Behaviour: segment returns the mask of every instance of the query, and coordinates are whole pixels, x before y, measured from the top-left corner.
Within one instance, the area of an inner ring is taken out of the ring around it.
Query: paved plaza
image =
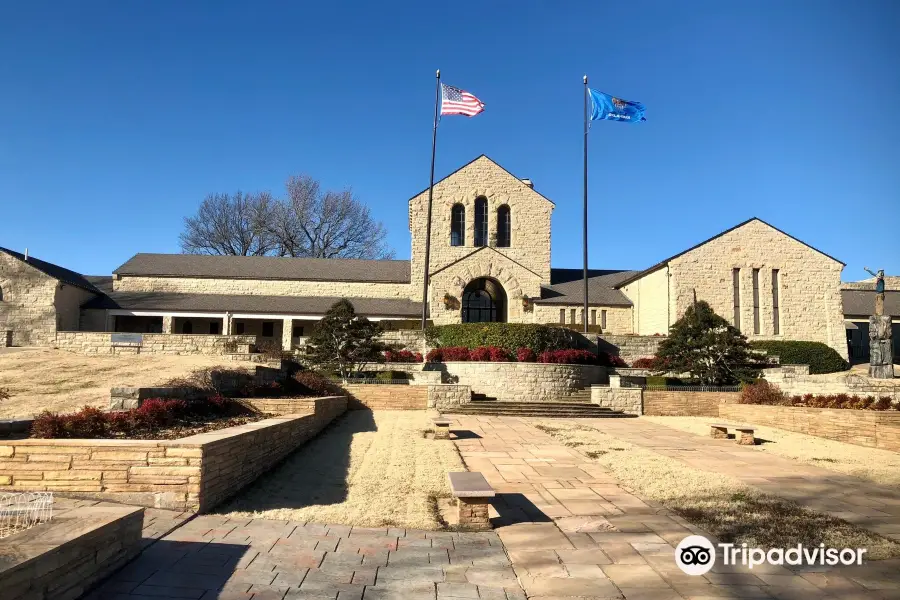
[[[309,600],[538,599],[704,600],[713,598],[842,599],[900,599],[900,560],[878,561],[851,568],[730,567],[717,564],[709,574],[687,576],[674,564],[674,547],[688,534],[708,535],[665,509],[623,488],[600,466],[573,448],[563,446],[522,418],[456,416],[452,429],[458,433],[456,443],[470,471],[481,471],[498,492],[492,512],[495,531],[474,533],[432,532],[383,527],[374,529],[298,522],[198,516],[155,542],[137,559],[88,597],[92,600],[233,600]],[[580,420],[618,438],[677,458],[697,468],[738,476],[745,482],[887,534],[898,524],[898,494],[828,471],[737,446],[734,442],[711,440],[640,420]],[[163,521],[157,513],[158,529],[179,519],[176,514]]]

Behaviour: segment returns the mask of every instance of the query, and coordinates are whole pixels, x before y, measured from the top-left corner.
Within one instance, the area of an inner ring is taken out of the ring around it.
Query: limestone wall
[[[589,306],[588,318],[590,324],[594,324],[591,318],[591,312],[596,310],[596,325],[602,326],[602,311],[606,311],[606,326],[603,330],[603,335],[622,335],[632,333],[632,307]],[[564,324],[572,325],[571,311],[575,309],[575,325],[580,326],[582,322],[581,314],[583,309],[583,305],[535,304],[533,310],[533,323],[556,325],[561,324],[560,311],[563,310]]]
[[[0,443],[0,490],[57,491],[71,496],[94,498],[151,507],[204,512],[212,508],[247,485],[317,433],[346,410],[347,402],[345,397],[316,398],[311,414],[282,416],[174,440],[68,439],[38,439],[4,440]]]
[[[891,397],[895,403],[900,403],[900,379],[896,378],[892,380],[873,379],[864,375],[848,372],[817,375],[810,375],[808,365],[784,365],[779,367],[764,370],[763,375],[766,380],[776,385],[784,392],[791,395],[800,395],[809,394],[822,395],[843,394],[882,397]]]
[[[348,394],[348,408],[352,410],[367,408],[373,410],[423,410],[427,407],[428,399],[428,386],[395,384],[349,384],[341,386]]]
[[[638,388],[627,388],[613,387],[606,385],[595,385],[591,387],[591,402],[600,406],[623,412],[627,414],[638,415],[643,414],[642,389]]]
[[[621,290],[633,303],[631,314],[633,321],[631,331],[640,335],[667,334],[669,324],[677,320],[670,317],[674,305],[669,286],[669,269],[664,267],[637,280],[625,286]]]
[[[116,291],[158,291],[184,293],[218,294],[271,295],[340,297],[409,298],[414,296],[411,290],[416,289],[421,293],[421,287],[405,283],[383,283],[283,280],[205,278],[173,277],[152,277],[123,275],[112,281]]]
[[[56,311],[54,303],[58,281],[17,259],[5,253],[0,252],[0,288],[2,295],[0,302],[0,330],[12,330],[12,344],[17,346],[40,345],[50,345],[56,334]]]
[[[663,336],[646,336],[602,334],[598,343],[599,350],[612,354],[616,354],[623,358],[629,365],[639,358],[650,358],[656,356],[660,343],[667,338]]]
[[[739,402],[740,392],[701,392],[679,391],[661,391],[643,390],[643,414],[650,416],[698,416],[719,417],[720,405]]]
[[[474,393],[481,393],[501,401],[535,402],[560,401],[579,393],[590,385],[606,381],[606,368],[598,366],[507,362],[447,362],[428,365],[432,369],[438,369],[444,372],[444,381],[469,386]]]
[[[142,343],[139,347],[127,345],[121,346],[112,345],[112,333],[68,331],[70,332],[57,332],[55,345],[60,349],[87,354],[105,354],[144,353],[174,355],[189,355],[193,354],[212,355],[221,355],[230,352],[226,346],[229,342],[239,345],[255,344],[255,336],[225,335],[205,335],[159,334],[142,334]]]
[[[467,385],[447,384],[430,384],[427,386],[428,394],[428,408],[434,408],[440,410],[452,411],[457,406],[470,402],[472,393],[471,387]]]

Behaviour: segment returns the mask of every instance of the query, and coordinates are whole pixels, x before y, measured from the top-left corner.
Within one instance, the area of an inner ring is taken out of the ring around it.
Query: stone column
[[[162,325],[162,333],[169,334],[173,333],[173,317],[170,315],[164,315]]]
[[[282,349],[289,352],[292,351],[293,319],[287,318],[283,320],[282,333]]]
[[[232,314],[227,312],[223,318],[223,322],[222,331],[224,335],[232,335]]]

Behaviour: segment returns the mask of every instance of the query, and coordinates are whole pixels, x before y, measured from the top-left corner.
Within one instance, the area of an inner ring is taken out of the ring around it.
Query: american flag
[[[441,115],[464,115],[470,117],[477,115],[484,110],[484,104],[476,97],[470,93],[454,87],[441,83]]]

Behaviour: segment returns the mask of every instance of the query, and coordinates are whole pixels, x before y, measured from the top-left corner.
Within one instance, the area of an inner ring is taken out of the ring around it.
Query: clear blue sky
[[[441,67],[444,81],[477,94],[488,106],[480,117],[444,117],[438,135],[438,178],[484,152],[557,203],[553,219],[553,266],[581,267],[582,74],[587,73],[594,88],[646,104],[648,122],[637,126],[601,121],[592,128],[590,161],[591,267],[641,269],[754,215],[847,262],[844,280],[864,279],[863,264],[900,274],[900,2],[887,0],[852,3],[820,0],[607,3],[485,1],[450,10],[437,2],[273,3],[261,2],[5,2],[0,14],[0,243],[87,274],[106,274],[137,252],[177,252],[182,221],[209,192],[269,190],[280,195],[287,176],[306,172],[331,187],[351,186],[387,226],[398,257],[409,257],[407,199],[428,185],[435,68]]]

